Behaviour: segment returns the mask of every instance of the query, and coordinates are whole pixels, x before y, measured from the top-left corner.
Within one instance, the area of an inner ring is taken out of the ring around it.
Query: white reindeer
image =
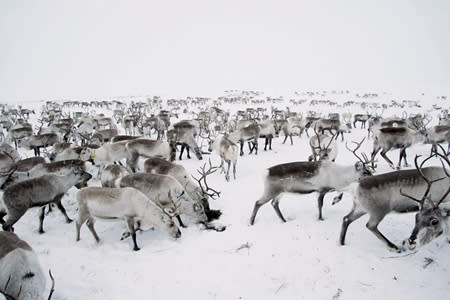
[[[182,234],[171,218],[168,212],[163,211],[141,192],[134,188],[129,187],[117,188],[87,187],[77,192],[76,198],[78,203],[79,209],[78,218],[76,222],[76,241],[80,241],[80,230],[82,225],[87,221],[87,225],[97,242],[101,241],[95,230],[94,225],[96,219],[113,220],[124,220],[132,237],[134,246],[132,250],[136,251],[141,249],[137,246],[136,237],[136,229],[146,230],[155,227],[165,232],[174,238],[179,238]],[[136,223],[140,226],[135,228]]]

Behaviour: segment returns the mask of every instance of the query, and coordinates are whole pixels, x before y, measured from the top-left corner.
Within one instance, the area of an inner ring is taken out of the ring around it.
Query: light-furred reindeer
[[[199,223],[203,223],[207,221],[207,217],[202,204],[195,201],[186,193],[183,187],[176,179],[171,176],[146,173],[135,173],[123,177],[120,181],[120,187],[132,187],[139,190],[156,204],[161,207],[167,209],[171,209],[173,206],[173,201],[168,196],[169,193],[177,201],[179,201],[178,213],[177,218],[182,214],[189,216]],[[178,218],[179,222],[182,219]]]
[[[2,231],[0,234],[0,296],[3,295],[6,299],[35,300],[44,300],[44,292],[46,285],[46,278],[40,264],[36,254],[28,243],[21,239],[15,233]],[[52,286],[48,300],[52,297],[53,290]]]
[[[340,239],[340,244],[344,246],[346,233],[349,225],[354,221],[366,214],[369,214],[369,219],[366,226],[379,239],[386,244],[389,250],[399,252],[403,250],[388,239],[379,231],[378,226],[385,216],[392,211],[400,213],[413,212],[421,209],[416,220],[420,220],[423,215],[426,219],[428,212],[424,208],[425,197],[435,209],[440,203],[449,201],[450,177],[444,167],[423,167],[424,163],[434,156],[427,157],[419,166],[418,161],[418,155],[415,159],[416,169],[394,171],[362,179],[357,183],[352,184],[349,188],[353,195],[353,207],[350,213],[343,218]],[[419,230],[417,228],[410,237],[410,244],[414,244]],[[428,225],[434,226],[433,217]],[[421,202],[414,199],[418,199],[424,195]],[[450,164],[447,158],[447,164]]]
[[[96,219],[113,220],[118,220],[122,219],[127,223],[128,230],[132,237],[134,251],[140,250],[136,241],[136,229],[146,230],[155,227],[165,232],[175,239],[181,236],[179,229],[173,221],[170,213],[161,209],[150,199],[137,189],[130,187],[115,188],[87,187],[77,192],[76,198],[78,202],[79,210],[78,218],[76,222],[76,240],[80,241],[80,230],[82,225],[87,221],[87,226],[98,243],[101,240],[95,230],[94,225]],[[170,190],[166,197],[172,197]],[[135,224],[138,224],[138,228],[135,228]],[[173,210],[171,213],[177,213]]]
[[[126,143],[127,157],[127,166],[134,172],[136,171],[137,165],[138,160],[140,156],[147,158],[152,157],[160,157],[174,162],[175,158],[176,148],[174,144],[170,144],[159,140],[141,139],[136,139],[130,141]]]
[[[278,217],[284,222],[286,222],[279,208],[280,195],[285,192],[304,194],[315,192],[319,192],[318,202],[319,216],[319,220],[323,220],[322,213],[323,200],[326,193],[343,188],[351,183],[359,180],[365,176],[372,175],[362,162],[358,162],[352,166],[342,166],[330,161],[319,161],[317,162],[294,162],[276,165],[268,169],[265,177],[264,188],[264,192],[260,199],[255,203],[252,215],[250,219],[250,224],[253,225],[255,220],[256,215],[261,206],[270,201]]]

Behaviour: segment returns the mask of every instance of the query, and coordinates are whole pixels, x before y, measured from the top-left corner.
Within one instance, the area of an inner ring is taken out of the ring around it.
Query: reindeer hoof
[[[67,219],[66,222],[67,223],[69,224],[73,222],[73,220],[71,219]]]
[[[141,249],[139,247],[135,247],[134,246],[133,251],[139,251]]]
[[[46,231],[42,230],[37,231],[40,233],[38,234],[41,234],[46,233],[44,232]]]

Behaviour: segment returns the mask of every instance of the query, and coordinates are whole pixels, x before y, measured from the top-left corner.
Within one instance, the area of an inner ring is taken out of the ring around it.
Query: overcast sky
[[[450,0],[378,0],[320,1],[204,0],[159,1],[67,0],[40,1],[0,0],[0,100],[129,95],[137,94],[188,95],[203,95],[218,94],[228,89],[260,90],[280,94],[303,90],[357,89],[394,91],[399,90],[430,91],[446,93],[450,90]]]

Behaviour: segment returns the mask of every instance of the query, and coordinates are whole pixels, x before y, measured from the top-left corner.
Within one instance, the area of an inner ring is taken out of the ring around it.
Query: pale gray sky
[[[228,89],[254,89],[283,94],[297,90],[324,89],[411,90],[444,93],[450,91],[450,0],[404,0],[294,1],[232,0],[223,1],[205,0],[164,1],[110,0],[51,0],[46,1],[0,0],[0,101],[16,99],[37,99],[61,97],[106,96],[142,94],[193,95],[217,94]]]

